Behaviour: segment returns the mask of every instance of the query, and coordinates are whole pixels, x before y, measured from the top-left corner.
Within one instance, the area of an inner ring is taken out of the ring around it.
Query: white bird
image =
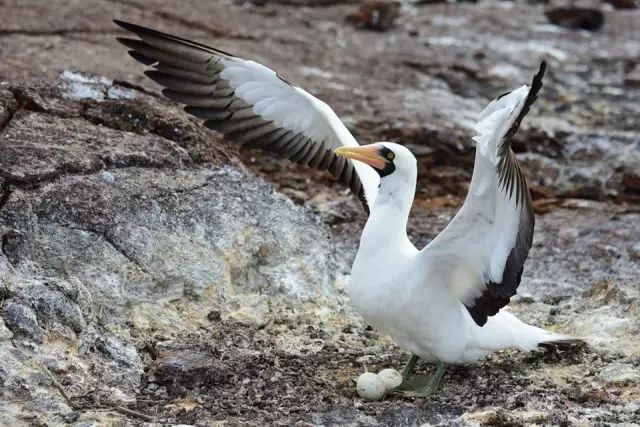
[[[474,170],[468,194],[463,206],[444,231],[420,251],[412,244],[406,232],[408,216],[414,199],[417,176],[417,160],[406,147],[386,141],[361,147],[329,106],[262,65],[198,43],[125,22],[115,21],[121,27],[137,35],[139,39],[119,38],[136,60],[154,67],[145,74],[164,87],[163,95],[185,105],[185,111],[203,119],[205,125],[248,147],[266,150],[301,164],[328,171],[360,197],[370,212],[352,269],[348,292],[356,309],[368,323],[391,337],[398,346],[412,354],[403,374],[406,379],[397,390],[413,396],[426,395],[436,390],[447,365],[472,362],[492,352],[508,348],[532,350],[540,346],[568,346],[582,341],[525,324],[503,308],[516,292],[532,241],[534,218],[528,185],[509,144],[541,88],[546,65],[543,61],[530,87],[523,86],[492,101],[480,114],[474,139],[477,145]],[[439,364],[433,377],[409,379],[418,357]]]

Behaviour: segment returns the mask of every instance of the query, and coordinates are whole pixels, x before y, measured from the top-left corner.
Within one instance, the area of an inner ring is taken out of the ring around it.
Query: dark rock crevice
[[[15,114],[21,107],[19,100],[16,98],[14,93],[11,91],[0,90],[0,133],[9,125],[13,118]]]
[[[7,204],[12,193],[11,186],[10,188],[9,182],[4,181],[1,188],[2,194],[1,192],[0,199],[0,210],[2,210],[6,204]]]
[[[189,162],[194,165],[209,163],[204,160],[195,159],[192,155],[190,151],[180,144],[183,141],[179,137],[169,130],[170,126],[165,123],[157,123],[157,124],[139,129],[131,129],[132,132],[141,133],[146,132],[164,139],[175,142],[183,148],[185,148],[185,153],[189,158]],[[82,103],[82,110],[79,117],[94,125],[104,126],[114,130],[123,131],[129,130],[113,121],[111,117],[102,118],[94,114],[93,115],[88,113],[88,108],[95,105],[91,103]]]
[[[176,194],[187,193],[201,189],[209,186],[210,185],[209,181],[204,183],[196,186],[179,189],[175,189],[170,192],[170,194]]]
[[[143,263],[134,256],[119,243],[108,233],[98,233],[95,231],[91,232],[98,234],[114,249],[118,252],[124,257],[139,268],[141,270],[155,280],[155,276],[145,267]]]
[[[10,192],[10,186],[26,189],[35,188],[45,183],[53,182],[64,176],[81,175],[90,175],[105,171],[128,168],[163,169],[187,169],[206,164],[211,165],[211,160],[198,155],[194,158],[190,144],[202,144],[203,135],[196,135],[188,126],[198,126],[184,121],[178,122],[167,121],[155,116],[158,112],[149,113],[136,103],[121,101],[107,101],[103,104],[92,101],[80,101],[76,102],[61,100],[49,104],[43,100],[56,95],[56,89],[51,87],[39,89],[25,88],[16,86],[9,89],[13,97],[6,103],[9,114],[5,114],[3,130],[16,119],[26,119],[16,113],[23,111],[50,116],[63,121],[67,120],[82,119],[93,126],[97,125],[117,131],[129,130],[142,135],[152,135],[167,141],[168,147],[174,144],[177,151],[168,155],[159,153],[151,155],[144,152],[144,147],[133,147],[122,152],[116,147],[111,148],[106,144],[104,152],[91,155],[85,160],[71,160],[54,163],[50,167],[26,172],[18,169],[19,173],[15,173],[12,165],[18,165],[7,158],[4,167],[0,167],[0,179],[2,179],[3,189],[0,199],[0,208],[7,202]],[[9,153],[20,155],[16,148],[5,147]],[[140,124],[131,128],[130,122],[134,122],[139,115]],[[12,129],[13,133],[11,139],[15,139],[17,129]],[[49,150],[45,145],[41,150]]]
[[[74,225],[66,225],[65,228],[71,229],[93,234],[99,237],[117,252],[134,265],[153,280],[156,280],[155,276],[148,269],[137,257],[132,254],[122,245],[107,231],[102,231],[95,228],[81,227]]]
[[[118,131],[127,131],[139,134],[150,134],[175,143],[184,150],[184,154],[188,156],[188,165],[202,165],[216,163],[204,152],[207,137],[214,141],[222,138],[203,128],[197,120],[187,116],[183,117],[177,116],[172,119],[160,116],[160,112],[150,108],[142,100],[125,100],[107,99],[103,101],[89,100],[65,101],[61,104],[51,107],[44,104],[43,97],[57,96],[57,88],[47,87],[35,91],[13,86],[11,90],[19,107],[14,111],[23,110],[48,115],[62,119],[72,119],[81,118],[89,123]],[[113,86],[100,88],[106,96],[110,87],[120,86],[157,99],[163,104],[171,103],[153,92],[136,85],[120,81],[114,81]],[[224,147],[229,150],[216,150],[217,155],[222,155],[226,161],[237,162],[236,154],[238,149],[231,143],[223,143]]]
[[[7,249],[9,238],[9,234],[4,234],[2,237],[0,245],[0,250],[7,260],[8,264],[12,266],[12,263],[9,257],[9,255]]]
[[[130,161],[122,164],[112,163],[101,159],[102,162],[95,167],[89,169],[77,167],[73,165],[65,165],[58,168],[52,172],[40,175],[20,177],[11,174],[6,171],[0,170],[0,177],[4,178],[5,182],[16,188],[24,190],[33,190],[38,188],[43,185],[55,182],[62,178],[70,177],[91,176],[101,172],[106,172],[119,170],[136,169],[164,170],[169,168],[165,165],[154,164],[144,160],[137,160],[133,156]],[[0,198],[0,209],[9,201],[9,194],[4,193]]]
[[[18,107],[15,112],[22,109],[26,110],[41,113],[50,113],[50,111],[38,103],[38,102],[29,92],[29,91],[21,87],[12,86],[10,90],[14,97],[17,103]]]
[[[4,233],[0,239],[0,251],[5,257],[9,265],[13,267],[12,262],[8,254],[7,247],[9,242],[11,230]],[[0,211],[2,211],[7,204],[12,193],[10,186],[5,181],[2,188],[2,194],[0,197]]]

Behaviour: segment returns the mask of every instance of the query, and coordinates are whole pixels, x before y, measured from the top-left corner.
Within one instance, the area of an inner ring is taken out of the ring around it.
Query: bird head
[[[414,156],[408,149],[401,145],[389,142],[379,142],[373,144],[361,146],[345,146],[337,148],[335,152],[338,156],[362,162],[370,166],[377,171],[382,179],[388,176],[399,176],[416,177],[417,162]]]

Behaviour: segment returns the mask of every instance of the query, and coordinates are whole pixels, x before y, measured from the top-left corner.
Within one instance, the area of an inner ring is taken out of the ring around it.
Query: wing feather
[[[524,264],[531,246],[535,220],[529,190],[523,173],[511,147],[512,139],[541,89],[546,65],[543,61],[530,87],[525,86],[503,95],[490,103],[481,114],[475,130],[480,134],[475,137],[477,148],[473,175],[468,194],[462,208],[442,233],[420,252],[432,275],[437,275],[445,280],[451,291],[464,304],[474,321],[481,326],[507,304],[516,291],[520,283]]]
[[[249,148],[262,149],[304,165],[328,171],[362,200],[364,205],[373,203],[379,182],[379,175],[369,166],[336,156],[334,150],[342,145],[353,146],[358,144],[330,107],[302,89],[291,84],[263,65],[234,56],[219,49],[136,25],[120,21],[113,21],[139,38],[117,38],[120,42],[129,48],[131,57],[153,69],[144,72],[149,78],[164,87],[163,94],[174,101],[185,104],[185,112],[205,120],[204,125]]]

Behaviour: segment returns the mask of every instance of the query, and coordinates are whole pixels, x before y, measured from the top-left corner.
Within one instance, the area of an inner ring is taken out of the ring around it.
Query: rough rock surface
[[[455,4],[404,4],[393,28],[383,33],[355,29],[343,20],[357,9],[357,2],[332,0],[253,2],[192,0],[178,10],[168,1],[7,1],[0,1],[0,359],[0,425],[77,425],[82,426],[137,423],[280,425],[633,425],[640,421],[640,282],[640,90],[633,77],[639,68],[638,10],[604,10],[604,28],[594,33],[576,32],[547,25],[543,5],[489,1]],[[420,159],[420,182],[409,230],[417,246],[424,245],[442,229],[464,198],[473,160],[471,123],[490,98],[527,81],[543,57],[551,67],[542,95],[519,133],[516,149],[530,179],[537,216],[534,243],[519,292],[509,308],[528,322],[587,339],[589,348],[568,354],[503,352],[466,367],[450,367],[438,396],[414,401],[392,396],[378,403],[360,401],[351,380],[365,370],[401,367],[405,354],[365,325],[350,307],[343,291],[365,217],[356,200],[326,176],[250,152],[241,152],[161,97],[114,38],[121,34],[110,19],[123,18],[210,43],[271,66],[331,104],[360,141],[393,140],[407,144]]]

